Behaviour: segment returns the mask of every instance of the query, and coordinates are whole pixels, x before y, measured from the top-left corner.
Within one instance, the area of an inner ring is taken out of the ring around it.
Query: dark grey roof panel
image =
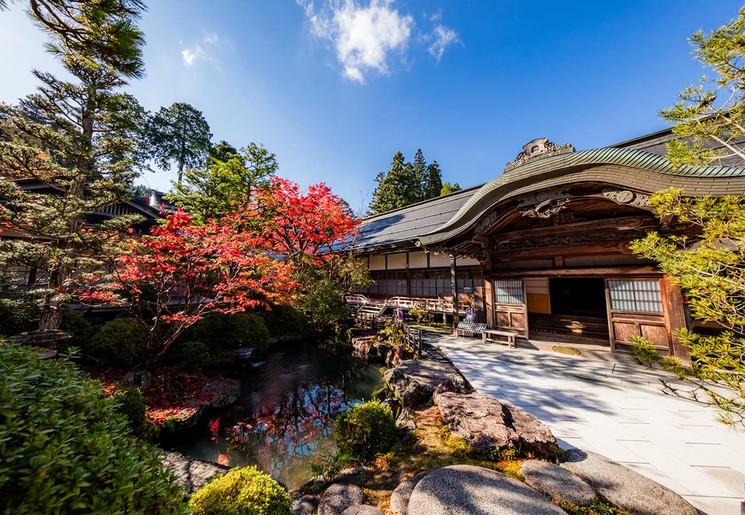
[[[481,186],[478,186],[394,210],[365,219],[362,223],[357,241],[352,245],[351,250],[355,249],[369,251],[383,247],[405,245],[413,245],[421,234],[434,231],[451,218]]]

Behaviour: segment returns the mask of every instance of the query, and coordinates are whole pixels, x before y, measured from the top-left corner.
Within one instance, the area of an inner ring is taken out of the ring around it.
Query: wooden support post
[[[455,330],[459,321],[459,311],[458,300],[457,285],[456,262],[456,256],[451,253],[450,258],[451,285],[452,303],[453,319],[452,324],[452,328]]]

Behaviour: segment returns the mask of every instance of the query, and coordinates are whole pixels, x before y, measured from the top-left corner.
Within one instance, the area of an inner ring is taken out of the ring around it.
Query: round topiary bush
[[[69,362],[61,360],[40,360],[36,350],[0,341],[0,496],[4,513],[34,514],[39,513],[83,513],[87,514],[132,513],[165,514],[187,512],[183,490],[177,485],[170,471],[164,470],[159,453],[150,445],[133,437],[129,432],[125,417],[117,412],[117,400],[103,395],[101,383],[80,376]]]
[[[203,368],[210,366],[212,361],[210,351],[207,345],[199,341],[187,341],[177,345],[173,352],[173,361],[184,370],[188,372],[201,372]]]
[[[379,454],[385,453],[392,449],[396,442],[397,430],[394,416],[391,409],[377,401],[369,401],[362,404],[356,405],[349,410],[341,414],[335,423],[335,440],[340,451],[364,462],[371,460]]]
[[[234,347],[252,347],[258,350],[266,350],[269,345],[270,334],[262,318],[255,314],[249,313],[239,313],[232,316],[228,319],[228,325],[229,329],[225,337]]]
[[[131,366],[146,359],[147,341],[147,330],[140,322],[132,318],[117,318],[104,324],[90,340],[89,345],[85,350],[94,356],[116,365]]]
[[[215,478],[192,496],[188,504],[197,515],[288,515],[292,514],[290,497],[283,487],[269,476],[253,467],[231,469],[226,475]]]

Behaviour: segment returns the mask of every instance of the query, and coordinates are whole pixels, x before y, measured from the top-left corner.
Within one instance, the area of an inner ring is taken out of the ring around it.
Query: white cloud
[[[182,59],[184,66],[191,66],[196,61],[197,55],[188,48],[186,48],[181,51]]]
[[[200,60],[217,61],[211,51],[214,48],[218,46],[219,41],[219,37],[216,33],[212,33],[205,36],[190,46],[182,48],[181,53],[183,66],[189,67],[194,65]],[[181,42],[182,47],[185,46]]]
[[[365,75],[370,71],[388,74],[390,56],[395,53],[403,53],[411,36],[414,20],[411,15],[401,15],[393,5],[393,0],[371,0],[367,6],[359,5],[356,0],[339,0],[326,3],[327,8],[317,11],[312,0],[297,0],[298,5],[304,8],[314,36],[331,42],[335,48],[337,57],[343,68],[344,76],[361,84],[365,84]]]
[[[428,48],[430,55],[438,62],[439,62],[448,46],[459,41],[457,32],[441,24],[436,26],[430,36],[433,41]]]

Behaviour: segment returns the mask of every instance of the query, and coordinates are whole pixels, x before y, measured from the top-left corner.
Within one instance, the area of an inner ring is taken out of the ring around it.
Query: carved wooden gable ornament
[[[529,142],[522,147],[523,151],[519,153],[513,161],[507,164],[504,170],[506,172],[535,159],[542,157],[547,157],[561,153],[575,151],[574,147],[570,144],[566,144],[562,146],[548,140],[548,138],[538,138]]]

